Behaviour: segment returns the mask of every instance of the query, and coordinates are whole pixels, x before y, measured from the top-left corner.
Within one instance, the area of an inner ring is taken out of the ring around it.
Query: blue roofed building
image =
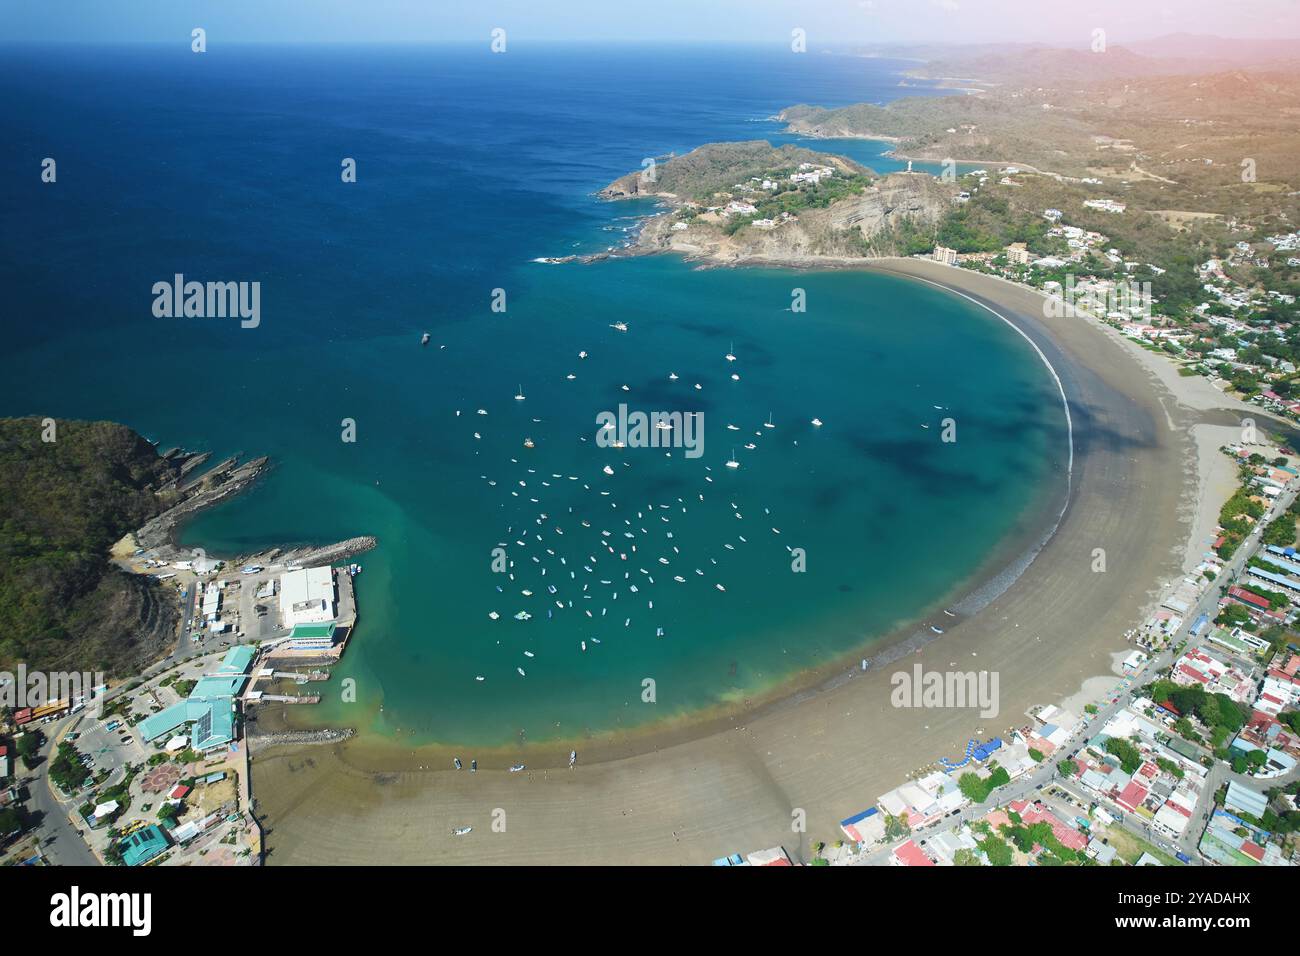
[[[153,860],[168,848],[168,839],[162,828],[157,825],[152,825],[135,832],[118,843],[123,861],[128,866],[138,866]]]
[[[249,645],[238,645],[229,650],[214,673],[218,676],[231,676],[247,674],[256,653],[255,648]]]
[[[190,748],[202,752],[231,744],[235,738],[235,699],[242,691],[248,679],[247,673],[256,653],[252,646],[240,646],[231,649],[213,674],[200,678],[186,699],[142,720],[138,726],[142,739],[151,742],[172,734],[186,725],[190,725]]]

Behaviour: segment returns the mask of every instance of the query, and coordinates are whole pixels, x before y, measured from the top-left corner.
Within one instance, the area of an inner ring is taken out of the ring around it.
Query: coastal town
[[[173,589],[185,619],[176,652],[130,681],[94,688],[91,694],[48,701],[40,706],[0,710],[0,860],[28,865],[207,866],[260,866],[264,855],[262,827],[257,818],[250,771],[253,746],[283,740],[329,742],[346,738],[346,732],[282,730],[258,737],[258,713],[266,708],[316,704],[321,697],[313,690],[343,654],[357,619],[353,577],[362,570],[359,564],[305,566],[294,557],[275,556],[267,563],[232,567],[205,557],[183,559],[173,546],[150,550],[135,548],[124,563]]]
[[[964,753],[942,757],[840,824],[841,840],[814,842],[810,865],[974,866],[1045,865],[1160,866],[1296,866],[1300,859],[1300,640],[1293,627],[1300,612],[1300,567],[1295,548],[1299,476],[1291,465],[1249,464],[1260,452],[1237,446],[1223,450],[1243,462],[1248,498],[1258,508],[1243,546],[1227,559],[1220,554],[1227,536],[1223,527],[1195,571],[1171,590],[1141,627],[1124,636],[1133,650],[1115,657],[1115,673],[1099,697],[1044,704],[1025,713],[1023,721],[983,741],[972,738]],[[799,859],[782,846],[719,858],[714,865],[794,865]],[[1285,547],[1266,543],[1270,538],[1290,541]]]

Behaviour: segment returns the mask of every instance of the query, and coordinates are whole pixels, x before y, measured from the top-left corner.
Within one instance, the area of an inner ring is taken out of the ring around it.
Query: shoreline
[[[869,660],[869,670],[881,668],[944,638],[952,630],[1012,588],[1054,536],[1073,500],[1074,438],[1068,401],[1058,373],[1036,343],[1012,322],[980,301],[931,280],[916,280],[958,296],[1012,327],[1032,348],[1058,388],[1064,414],[1066,450],[1063,474],[1048,474],[1028,505],[1018,515],[1007,533],[974,568],[953,583],[942,595],[821,665],[791,672],[735,701],[725,702],[624,728],[614,727],[575,734],[571,732],[485,746],[439,741],[410,743],[399,738],[358,729],[354,743],[355,763],[380,772],[418,764],[450,764],[454,755],[471,749],[484,767],[509,767],[526,753],[531,765],[552,768],[566,766],[570,746],[580,746],[588,762],[603,762],[636,756],[717,733],[739,721],[778,711],[792,701],[824,692],[862,675],[860,660]],[[313,721],[310,709],[282,708],[284,725],[296,731],[344,728]],[[932,634],[927,625],[937,619],[946,634]],[[792,267],[812,271],[827,271],[820,265]],[[954,617],[942,616],[945,608],[957,611]],[[536,753],[539,748],[549,748],[546,757]]]
[[[771,707],[720,721],[716,731],[679,742],[663,737],[653,751],[579,766],[577,773],[544,769],[513,776],[487,767],[474,776],[412,766],[410,748],[395,747],[382,769],[355,743],[313,749],[309,758],[289,747],[258,754],[255,769],[260,804],[275,832],[271,862],[427,862],[433,854],[445,862],[705,862],[730,848],[784,843],[800,856],[811,839],[837,839],[836,823],[942,755],[956,754],[973,732],[1020,721],[1027,707],[1075,695],[1088,679],[1112,674],[1112,656],[1164,584],[1178,575],[1190,525],[1180,509],[1191,478],[1180,465],[1191,451],[1189,434],[1170,417],[1160,385],[1086,320],[1044,321],[1041,294],[985,276],[917,260],[853,262],[855,266],[937,283],[993,309],[1049,356],[1076,416],[1078,481],[1059,527],[1018,579],[979,613],[950,628],[946,639],[908,650],[930,668],[966,658],[972,667],[997,667],[1003,681],[1003,711],[988,721],[969,711],[911,711],[888,707],[888,673],[879,668],[812,692],[793,692]],[[502,841],[455,843],[431,826],[479,822],[492,805],[509,806],[524,823]],[[1112,556],[1113,574],[1089,573],[1090,550],[1102,543]],[[792,806],[808,812],[809,831],[791,843],[789,816]]]

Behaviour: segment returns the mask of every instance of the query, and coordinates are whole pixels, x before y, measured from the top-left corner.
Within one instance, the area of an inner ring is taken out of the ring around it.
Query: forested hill
[[[33,670],[102,670],[111,675],[128,673],[138,663],[157,656],[175,626],[174,600],[155,581],[119,570],[108,558],[112,544],[165,508],[174,492],[161,491],[176,479],[179,467],[128,427],[108,422],[57,421],[52,440],[41,419],[0,419],[0,587],[0,668],[11,671],[20,660]]]

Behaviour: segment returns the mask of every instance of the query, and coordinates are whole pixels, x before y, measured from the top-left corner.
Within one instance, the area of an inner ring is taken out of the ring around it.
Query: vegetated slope
[[[129,427],[107,422],[57,421],[52,442],[42,441],[44,430],[41,419],[0,419],[0,478],[6,493],[0,497],[0,666],[11,670],[19,661],[40,670],[101,670],[118,676],[157,656],[174,634],[176,612],[174,601],[156,581],[122,571],[111,562],[108,551],[117,540],[166,507],[173,493],[161,490],[175,480],[178,468]]]

